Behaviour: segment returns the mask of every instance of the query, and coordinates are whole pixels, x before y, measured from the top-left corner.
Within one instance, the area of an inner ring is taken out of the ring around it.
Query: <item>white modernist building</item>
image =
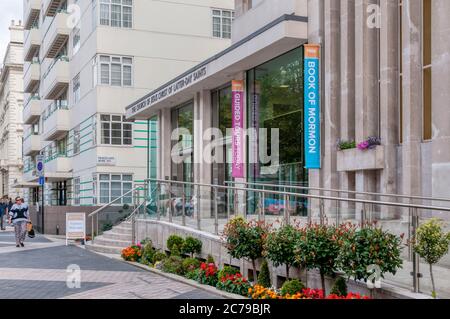
[[[26,125],[24,137],[24,180],[28,183],[36,183],[38,179],[35,168],[38,155],[44,156],[45,194],[45,204],[48,212],[60,212],[56,207],[79,206],[94,207],[107,203],[131,189],[135,183],[141,182],[147,177],[148,121],[126,121],[124,107],[165,81],[230,45],[234,0],[179,0],[169,1],[129,0],[24,0],[25,41],[24,46],[24,86],[25,96],[23,120]],[[27,199],[30,203],[39,201],[39,188],[28,186]],[[127,203],[132,198],[123,198],[122,203]]]
[[[23,81],[22,77],[23,71],[23,27],[20,21],[17,23],[13,20],[9,28],[10,36],[0,75],[0,197],[4,196],[13,197],[22,195],[22,190],[15,186],[21,183],[22,177],[22,141],[23,129],[22,116],[23,94]]]

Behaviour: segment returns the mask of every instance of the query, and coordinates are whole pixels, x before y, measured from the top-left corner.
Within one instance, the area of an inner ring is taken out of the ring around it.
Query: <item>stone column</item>
[[[323,22],[324,18],[323,14],[324,10],[324,0],[308,0],[308,42],[322,45],[321,56],[322,66],[324,61],[323,54],[323,48],[324,42],[323,38],[324,26]],[[309,187],[322,187],[323,185],[321,179],[322,174],[321,169],[310,169],[308,172]],[[319,200],[309,200],[309,210],[308,214],[315,220],[319,217]],[[323,101],[324,93],[324,67],[321,67],[321,91],[322,101]],[[321,124],[324,120],[323,103],[322,103],[320,118],[321,118]],[[321,127],[321,135],[323,141],[324,133],[324,125],[322,124]],[[323,155],[324,144],[322,143],[321,146]],[[320,194],[316,191],[314,192],[310,192],[310,194]]]
[[[325,76],[322,82],[326,94],[322,96],[322,111],[324,115],[324,119],[322,126],[324,130],[324,134],[322,138],[322,144],[324,144],[322,164],[323,184],[323,188],[334,189],[339,188],[339,182],[337,170],[337,153],[336,142],[339,138],[340,98],[340,6],[339,1],[331,0],[325,0],[324,7],[324,28],[325,38],[324,49],[322,53],[324,61],[323,68],[325,72]],[[328,201],[324,201],[325,215],[332,221],[336,218],[337,210],[339,203]],[[325,195],[336,197],[337,193],[325,192]]]
[[[211,165],[206,163],[203,156],[203,152],[205,145],[208,141],[203,141],[204,131],[212,126],[211,107],[211,96],[210,91],[205,91],[196,92],[194,103],[194,123],[193,127],[194,155],[194,182],[207,184],[211,184]],[[211,218],[212,208],[212,196],[213,190],[209,187],[201,187],[201,200],[200,205],[202,218]],[[202,222],[202,228],[206,226],[207,221]],[[209,229],[209,231],[213,231],[213,229]]]
[[[433,137],[432,148],[432,193],[433,197],[443,197],[450,198],[450,109],[449,107],[450,99],[450,20],[448,14],[450,11],[450,1],[444,0],[432,0],[432,95],[433,99],[432,106]],[[432,204],[439,205],[437,204],[448,206],[450,203],[442,203],[435,202]]]
[[[172,180],[171,171],[171,165],[172,161],[171,156],[171,145],[172,147],[171,136],[172,131],[171,124],[171,109],[164,109],[159,112],[159,147],[160,152],[159,153],[158,178],[163,179],[167,177]]]
[[[340,46],[341,50],[340,61],[341,67],[340,71],[341,77],[341,90],[340,97],[341,101],[340,108],[340,140],[355,140],[355,80],[354,76],[355,70],[355,0],[349,0],[347,1],[340,1],[341,11]],[[339,172],[340,189],[347,190],[354,190],[355,186],[355,176],[354,172]],[[342,202],[340,206],[342,217],[345,218],[353,215],[355,206],[354,203]],[[354,198],[354,196],[342,193],[339,193],[340,197],[345,197]]]
[[[368,22],[369,17],[368,6],[372,4],[377,4],[377,0],[358,0],[355,4],[355,50],[357,53],[355,59],[355,103],[356,107],[355,118],[355,133],[356,141],[359,142],[366,139],[370,136],[378,136],[379,132],[378,124],[379,122],[379,116],[378,112],[379,108],[378,59],[378,29],[374,27],[369,27]],[[357,171],[355,179],[356,191],[376,192],[376,171]],[[356,207],[357,217],[363,208],[359,203]]]
[[[381,12],[380,49],[380,126],[380,136],[385,149],[385,167],[380,174],[380,192],[393,194],[397,192],[397,146],[399,142],[399,89],[399,46],[398,42],[399,36],[399,6],[397,1],[380,0]],[[381,206],[381,218],[399,217],[400,213],[398,209]],[[395,198],[379,198],[388,201],[395,201]]]
[[[421,1],[413,0],[403,0],[402,20],[403,48],[402,56],[403,84],[403,125],[402,168],[402,189],[404,194],[409,195],[421,195],[421,152],[422,130],[422,72],[421,31]]]

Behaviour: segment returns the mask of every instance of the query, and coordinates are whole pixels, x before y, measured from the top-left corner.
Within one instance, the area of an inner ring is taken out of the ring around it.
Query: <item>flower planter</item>
[[[352,171],[374,170],[383,169],[385,168],[384,159],[385,161],[384,150],[384,146],[378,146],[373,149],[364,150],[354,149],[349,149],[337,152],[337,171],[341,172]]]

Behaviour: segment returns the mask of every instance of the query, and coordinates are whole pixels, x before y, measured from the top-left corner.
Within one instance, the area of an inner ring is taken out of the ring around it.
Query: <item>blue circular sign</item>
[[[42,162],[38,162],[37,165],[37,167],[38,171],[42,171],[43,169],[43,163]]]

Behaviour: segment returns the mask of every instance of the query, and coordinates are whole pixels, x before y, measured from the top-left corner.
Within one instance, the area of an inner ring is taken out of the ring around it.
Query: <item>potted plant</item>
[[[415,252],[429,264],[429,268],[432,286],[432,294],[433,298],[437,297],[433,273],[433,265],[437,263],[444,255],[448,253],[450,241],[450,232],[446,234],[443,230],[444,224],[440,220],[433,218],[424,223],[418,227],[415,238],[413,240],[413,247]]]
[[[247,222],[241,217],[236,217],[228,222],[225,226],[223,234],[225,238],[225,245],[230,255],[234,258],[240,259],[245,258],[251,261],[253,268],[253,280],[257,281],[256,262],[257,259],[263,257],[264,244],[267,233],[267,229],[263,222]]]
[[[274,266],[277,267],[284,264],[286,268],[286,276],[288,281],[290,279],[289,270],[296,262],[295,246],[300,236],[300,233],[297,229],[290,225],[284,225],[277,230],[273,231],[268,234],[267,239],[265,245],[265,254],[268,259],[271,260]]]

